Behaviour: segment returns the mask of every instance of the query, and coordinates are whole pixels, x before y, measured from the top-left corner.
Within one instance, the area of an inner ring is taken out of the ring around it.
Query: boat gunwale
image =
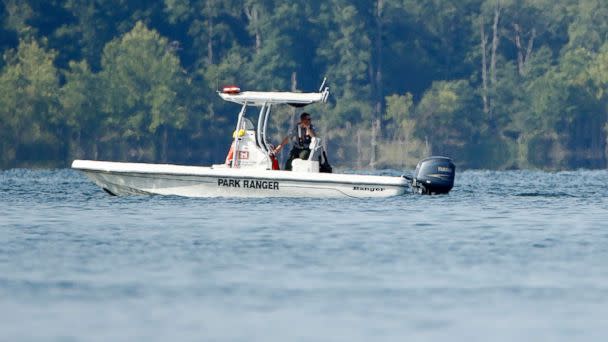
[[[382,183],[372,182],[340,180],[318,180],[306,179],[284,178],[279,179],[262,176],[247,176],[217,175],[209,174],[205,175],[201,174],[172,173],[160,172],[119,171],[92,169],[76,168],[75,169],[86,172],[115,175],[120,176],[132,176],[150,178],[155,178],[151,175],[168,176],[180,176],[201,178],[208,177],[216,179],[226,177],[224,178],[245,179],[252,179],[268,181],[279,181],[292,182],[311,183],[336,184],[370,186],[383,186],[405,188],[409,187],[409,183]],[[177,178],[166,178],[164,179],[177,180],[184,180],[176,177]],[[388,177],[386,176],[376,176],[379,177]],[[215,183],[213,182],[204,182],[207,183]],[[349,176],[347,173],[343,175]]]

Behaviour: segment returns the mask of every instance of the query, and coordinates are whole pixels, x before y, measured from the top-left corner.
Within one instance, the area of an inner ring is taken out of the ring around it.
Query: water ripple
[[[236,199],[232,198],[198,199],[156,196],[110,197],[80,174],[71,170],[12,170],[0,171],[0,317],[4,324],[3,337],[8,340],[163,340],[176,337],[168,333],[178,331],[180,340],[200,340],[202,330],[206,340],[230,341],[339,340],[486,340],[508,341],[517,340],[602,340],[608,333],[604,319],[608,314],[608,235],[605,228],[608,221],[608,172],[584,170],[552,173],[536,171],[459,171],[454,189],[448,196],[405,196],[382,199]],[[384,170],[375,174],[400,175],[398,170]]]

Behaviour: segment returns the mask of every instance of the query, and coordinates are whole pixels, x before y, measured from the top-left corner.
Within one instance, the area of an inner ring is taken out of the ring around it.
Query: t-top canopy
[[[327,87],[320,92],[308,93],[282,92],[263,92],[247,91],[236,94],[232,94],[223,92],[218,92],[219,94],[224,100],[240,104],[245,104],[252,106],[261,106],[265,104],[288,104],[296,106],[303,106],[318,102],[326,102],[329,95],[329,88]]]

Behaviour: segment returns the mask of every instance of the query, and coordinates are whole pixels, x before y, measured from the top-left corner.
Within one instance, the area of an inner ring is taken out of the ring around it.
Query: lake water
[[[433,197],[412,195],[377,200],[277,199],[193,199],[173,197],[111,197],[73,170],[0,170],[0,340],[101,341],[143,340],[152,341],[606,341],[608,337],[608,171],[581,171],[554,173],[516,171],[500,172],[468,171],[457,174],[456,185],[450,195]]]

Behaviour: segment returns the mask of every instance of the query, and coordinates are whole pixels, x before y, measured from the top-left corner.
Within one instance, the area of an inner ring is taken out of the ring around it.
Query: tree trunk
[[[531,30],[531,34],[525,52],[522,45],[521,33],[521,29],[518,23],[514,23],[515,37],[515,44],[517,49],[518,71],[520,76],[526,76],[526,65],[531,55],[533,47],[536,31],[534,28]]]
[[[257,55],[260,51],[262,42],[261,33],[259,26],[259,12],[257,7],[255,4],[250,7],[245,7],[244,12],[254,29],[255,41],[255,51]]]
[[[383,27],[382,14],[383,16],[383,0],[376,0],[376,23],[375,52],[375,72],[372,72],[374,88],[374,98],[375,102],[372,123],[371,151],[370,156],[370,166],[375,169],[376,161],[376,153],[378,136],[381,130],[382,96],[383,91],[382,76],[382,59],[383,47],[382,43]]]
[[[498,27],[500,19],[501,14],[501,10],[500,3],[497,4],[494,11],[493,30],[492,47],[491,56],[490,73],[490,77],[493,87],[496,83],[496,60],[497,50],[499,45],[500,39],[498,31]]]
[[[526,53],[524,60],[524,64],[526,64],[528,62],[532,52],[534,44],[534,40],[536,36],[536,30],[534,27],[531,32],[531,36],[528,42]]]
[[[208,51],[207,52],[208,56],[207,57],[208,61],[208,65],[212,65],[214,62],[213,41],[214,32],[214,28],[212,18],[207,19],[207,24],[208,38],[207,47]]]
[[[490,93],[490,88],[495,89],[497,80],[496,71],[497,50],[500,42],[500,38],[498,30],[502,8],[500,7],[500,3],[497,3],[494,10],[494,15],[492,27],[492,38],[490,55],[489,76],[489,83],[487,73],[488,72],[486,50],[487,38],[485,34],[484,23],[483,18],[481,22],[482,68],[482,74],[483,90],[482,95],[484,103],[484,111],[487,115],[488,126],[491,131],[495,131],[497,129],[494,114],[493,102]]]
[[[483,107],[484,113],[488,114],[489,112],[488,90],[487,69],[487,38],[485,34],[484,22],[481,19],[480,29],[481,41],[482,63],[482,91]]]
[[[515,43],[517,50],[518,72],[520,76],[524,76],[524,55],[521,43],[521,32],[520,27],[518,23],[514,23],[513,25],[515,33]]]
[[[372,121],[372,127],[371,136],[370,143],[371,141],[370,160],[370,167],[375,170],[376,165],[376,161],[377,137],[379,136],[380,124],[380,119],[376,119]]]
[[[375,84],[375,88],[377,108],[376,114],[378,119],[381,113],[378,111],[382,109],[382,96],[383,92],[382,73],[382,64],[383,46],[382,42],[383,28],[382,13],[383,15],[383,0],[377,0],[377,6],[376,25],[377,25],[375,46],[376,50],[376,57]]]
[[[78,159],[82,159],[84,156],[82,142],[82,131],[81,129],[77,129],[76,134],[76,136],[73,142],[74,146],[73,145],[72,156]]]

